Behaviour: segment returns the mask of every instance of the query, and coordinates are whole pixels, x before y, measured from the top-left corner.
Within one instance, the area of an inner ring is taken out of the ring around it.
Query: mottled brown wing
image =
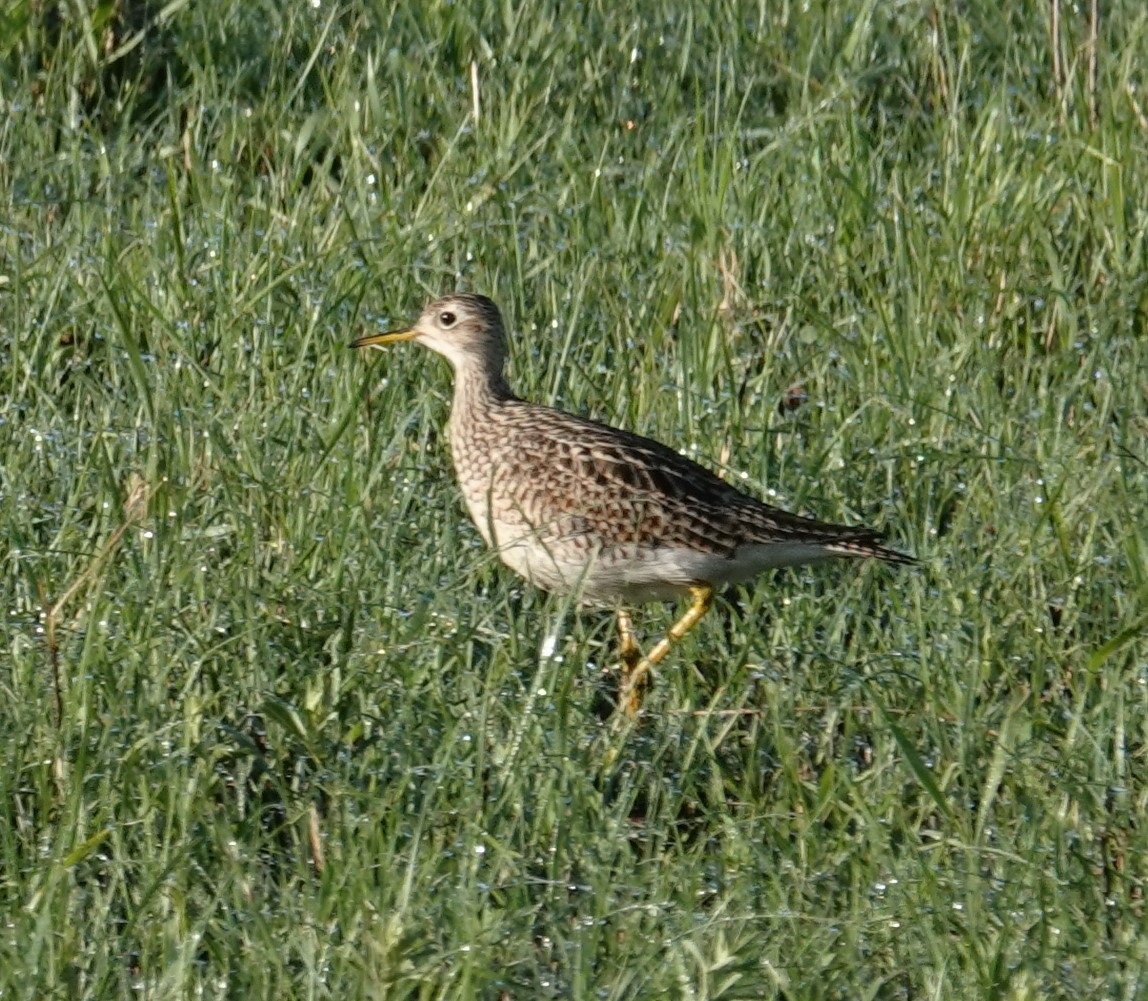
[[[502,414],[514,427],[515,463],[528,469],[527,481],[547,483],[545,520],[576,522],[614,544],[677,545],[730,556],[743,544],[801,543],[825,546],[826,554],[870,556],[894,562],[916,562],[880,544],[881,533],[868,528],[837,525],[795,515],[754,499],[693,461],[653,439],[554,410],[523,404],[521,411],[511,403]]]

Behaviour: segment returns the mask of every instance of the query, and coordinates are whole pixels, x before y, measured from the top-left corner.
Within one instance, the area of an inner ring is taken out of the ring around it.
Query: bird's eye
[[[440,314],[439,321],[441,326],[445,328],[449,328],[455,325],[457,318],[455,313],[450,311],[445,311]]]

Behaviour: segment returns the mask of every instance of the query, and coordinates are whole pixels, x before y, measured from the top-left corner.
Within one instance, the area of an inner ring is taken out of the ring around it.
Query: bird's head
[[[361,337],[351,344],[354,348],[387,344],[413,339],[447,358],[457,371],[476,365],[488,371],[501,373],[506,355],[505,330],[500,312],[496,304],[485,296],[464,293],[445,296],[427,305],[415,323],[408,328]]]

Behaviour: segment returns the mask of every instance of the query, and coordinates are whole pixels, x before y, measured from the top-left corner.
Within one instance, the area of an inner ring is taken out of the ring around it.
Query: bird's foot
[[[714,589],[708,585],[697,585],[690,588],[692,603],[686,611],[670,628],[666,636],[655,645],[646,656],[641,656],[633,633],[631,620],[627,612],[620,610],[618,620],[622,662],[622,674],[618,704],[620,710],[629,719],[636,718],[641,709],[645,695],[653,681],[653,669],[666,655],[674,644],[681,640],[707,612],[713,603]]]
[[[620,677],[618,707],[627,718],[633,718],[640,707],[644,693],[649,681],[650,668],[637,642],[630,613],[627,609],[619,609],[617,613],[617,628],[619,637]]]

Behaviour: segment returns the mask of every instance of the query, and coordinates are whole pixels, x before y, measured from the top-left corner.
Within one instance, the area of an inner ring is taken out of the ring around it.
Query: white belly
[[[597,604],[632,604],[681,598],[695,585],[706,584],[717,587],[748,581],[766,569],[814,562],[827,556],[821,547],[794,543],[744,546],[732,557],[665,545],[654,548],[631,547],[590,550],[573,547],[558,538],[543,539],[506,526],[495,526],[496,538],[493,542],[501,561],[529,582],[551,592],[577,595],[584,601]]]

